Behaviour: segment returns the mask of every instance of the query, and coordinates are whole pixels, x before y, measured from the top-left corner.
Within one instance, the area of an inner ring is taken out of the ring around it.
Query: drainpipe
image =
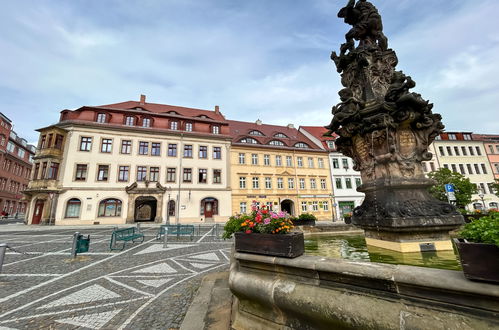
[[[296,152],[297,151],[293,150],[293,162],[295,173],[295,185],[297,204],[297,211],[299,207],[301,211],[301,208],[299,196],[298,182],[297,169],[297,163]]]

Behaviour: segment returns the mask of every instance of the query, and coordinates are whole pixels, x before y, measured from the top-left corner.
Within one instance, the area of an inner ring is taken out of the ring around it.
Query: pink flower
[[[252,233],[252,231],[250,230],[246,230],[245,233],[248,234]]]
[[[264,218],[264,224],[267,225],[271,222],[271,219],[270,218],[266,218],[265,220]]]

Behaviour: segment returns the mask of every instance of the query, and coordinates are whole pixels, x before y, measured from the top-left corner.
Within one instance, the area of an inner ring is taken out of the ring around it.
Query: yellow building
[[[271,206],[274,211],[283,210],[294,216],[298,216],[303,213],[312,213],[320,220],[332,220],[333,210],[332,206],[329,165],[327,152],[315,144],[291,125],[285,126],[266,125],[259,120],[255,123],[228,120],[232,139],[230,162],[231,166],[232,210],[234,214],[251,212],[251,203],[255,200],[261,205]]]

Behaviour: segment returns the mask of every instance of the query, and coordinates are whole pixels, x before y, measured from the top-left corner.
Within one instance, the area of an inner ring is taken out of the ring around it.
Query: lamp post
[[[166,211],[167,211],[166,218],[166,224],[168,224],[169,226],[170,222],[169,218],[170,216],[170,200],[171,192],[172,188],[169,186],[168,188],[167,186],[168,197]]]
[[[480,189],[479,192],[478,196],[479,196],[482,202],[483,207],[483,211],[486,211],[487,210],[486,205],[484,201],[484,193],[482,189]]]

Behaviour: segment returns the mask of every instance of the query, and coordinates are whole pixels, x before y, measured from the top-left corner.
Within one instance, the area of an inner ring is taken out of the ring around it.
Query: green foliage
[[[466,239],[471,242],[482,243],[495,244],[499,246],[499,212],[490,212],[488,216],[485,216],[464,225],[462,230],[459,233],[459,237]]]
[[[299,215],[298,220],[301,221],[307,221],[311,220],[316,221],[317,219],[318,218],[314,215],[309,213],[303,213]]]
[[[492,188],[493,191],[495,195],[499,197],[499,179],[496,179],[494,183],[491,184]]]
[[[445,184],[453,184],[455,188],[456,204],[457,208],[463,208],[472,202],[471,198],[472,194],[477,193],[476,187],[469,179],[458,173],[450,171],[450,169],[442,168],[437,171],[429,173],[430,178],[436,181],[436,184],[429,189],[430,193],[436,198],[443,201],[447,201],[447,196],[445,190]]]
[[[242,229],[241,225],[245,220],[250,218],[250,216],[246,215],[242,215],[238,216],[231,216],[224,226],[224,232],[222,236],[222,238],[227,239],[231,238],[234,233],[242,231]]]

